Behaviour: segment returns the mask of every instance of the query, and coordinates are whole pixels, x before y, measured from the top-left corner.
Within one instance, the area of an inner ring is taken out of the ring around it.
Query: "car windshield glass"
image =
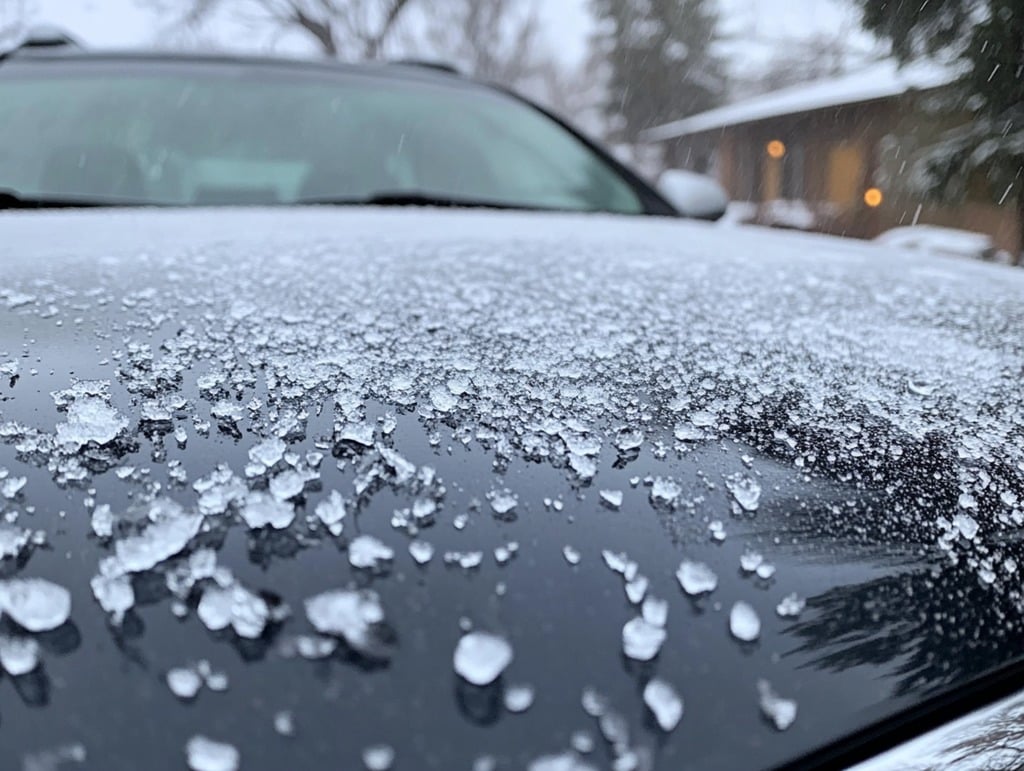
[[[22,67],[20,72],[0,80],[0,187],[28,197],[72,196],[168,205],[291,204],[306,201],[358,201],[386,194],[415,193],[420,196],[519,207],[640,213],[643,206],[631,186],[593,150],[540,112],[508,96],[480,88],[395,77],[343,75],[270,68],[196,67],[172,71],[113,73],[107,69],[54,73],[55,65]]]

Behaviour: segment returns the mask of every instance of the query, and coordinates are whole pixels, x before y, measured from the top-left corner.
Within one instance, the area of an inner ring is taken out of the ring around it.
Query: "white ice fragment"
[[[667,636],[664,629],[650,623],[641,616],[637,616],[625,624],[622,631],[623,649],[626,656],[632,659],[640,661],[648,661],[657,656]]]
[[[430,390],[430,401],[436,411],[444,413],[451,411],[458,404],[458,400],[456,396],[452,394],[450,390],[441,386],[436,386]]]
[[[806,600],[802,598],[794,592],[783,597],[776,607],[777,614],[781,617],[797,617],[804,609],[806,605]]]
[[[332,490],[329,496],[317,504],[315,508],[315,514],[333,535],[340,535],[343,530],[343,521],[347,515],[345,501],[338,491]]]
[[[202,685],[202,679],[194,669],[189,667],[177,667],[169,670],[166,676],[166,681],[169,688],[176,697],[185,700],[193,699],[198,693]]]
[[[103,610],[111,614],[111,618],[114,624],[120,624],[123,620],[125,613],[134,606],[135,598],[130,576],[122,574],[110,576],[100,574],[93,577],[90,583],[95,598]]]
[[[56,426],[56,436],[58,443],[63,446],[70,446],[77,450],[83,446],[92,443],[104,445],[109,443],[128,427],[128,421],[101,397],[89,396],[74,400],[68,409],[68,420]]]
[[[254,530],[268,526],[274,529],[283,529],[291,525],[295,517],[295,510],[293,505],[284,498],[260,492],[252,492],[246,498],[240,511],[240,515],[249,527]]]
[[[285,501],[294,498],[302,493],[308,477],[305,473],[293,469],[289,469],[271,478],[269,484],[269,489],[272,496],[279,501]]]
[[[649,585],[649,579],[642,575],[638,575],[624,585],[628,600],[633,604],[639,604],[643,599]]]
[[[717,588],[718,577],[710,567],[704,563],[683,559],[676,573],[677,578],[684,592],[691,596],[695,596],[713,591]]]
[[[761,626],[760,619],[752,606],[744,601],[737,601],[730,610],[729,625],[730,631],[736,639],[746,642],[751,642],[759,638]]]
[[[240,755],[237,749],[231,744],[210,739],[202,735],[195,735],[186,743],[186,755],[189,768],[193,771],[238,771],[240,760]]]
[[[27,477],[9,477],[0,481],[0,496],[7,499],[14,499],[18,494],[27,484]]]
[[[684,706],[681,698],[673,687],[667,682],[659,678],[653,678],[646,685],[643,692],[643,700],[655,717],[661,729],[666,732],[671,732],[678,724],[683,714]]]
[[[599,494],[602,501],[606,505],[617,510],[622,505],[623,499],[623,492],[620,490],[601,490]]]
[[[513,658],[513,647],[502,637],[488,632],[476,631],[464,635],[459,641],[454,652],[453,661],[455,673],[473,685],[484,686],[494,682],[511,662]]]
[[[368,771],[388,771],[392,768],[395,757],[395,751],[391,746],[383,744],[366,747],[363,751],[362,756],[364,765]]]
[[[282,460],[287,446],[284,441],[276,437],[272,437],[261,442],[249,449],[248,455],[251,460],[269,469]]]
[[[274,731],[280,735],[289,737],[294,735],[295,731],[293,712],[286,710],[276,712],[273,719]]]
[[[170,557],[180,553],[198,532],[202,521],[202,516],[197,514],[184,514],[179,506],[175,505],[162,508],[164,518],[151,523],[146,529],[139,534],[118,540],[115,545],[115,554],[124,571],[134,573],[149,570]]]
[[[751,476],[741,473],[737,473],[726,478],[725,485],[741,509],[747,512],[754,512],[758,510],[762,489],[760,483]]]
[[[344,426],[338,435],[338,440],[367,447],[372,447],[374,443],[374,427],[366,423],[358,423],[360,424],[349,423]]]
[[[32,531],[27,529],[23,529],[12,525],[0,524],[0,560],[16,557],[21,554],[32,538]]]
[[[953,525],[964,539],[970,541],[974,540],[979,530],[979,526],[976,520],[972,516],[965,514],[959,513],[953,517]]]
[[[740,557],[740,563],[741,569],[745,572],[753,572],[763,563],[763,557],[760,553],[750,550],[746,550]]]
[[[102,504],[95,507],[91,516],[91,527],[95,535],[100,538],[108,538],[112,536],[114,520],[112,513],[111,508],[108,504]]]
[[[577,549],[570,545],[565,545],[562,550],[565,560],[571,565],[578,565],[581,559],[581,554]]]
[[[642,617],[651,625],[663,628],[667,622],[668,608],[668,601],[657,598],[649,594],[644,600],[641,609]]]
[[[197,608],[197,615],[205,626],[212,631],[218,631],[230,627],[242,638],[255,639],[261,636],[270,618],[270,608],[263,598],[236,582],[225,587],[217,586],[208,586],[204,591]]]
[[[376,571],[385,569],[394,556],[394,550],[374,536],[365,534],[355,537],[349,545],[348,554],[350,563],[354,568]]]
[[[783,731],[790,727],[795,720],[797,713],[797,703],[793,700],[781,698],[774,690],[768,680],[760,679],[757,684],[759,695],[760,708],[765,716],[774,726],[778,731]]]
[[[52,630],[64,624],[70,616],[71,604],[71,596],[67,589],[48,580],[37,578],[14,578],[0,581],[0,610],[25,630],[32,632],[40,632]]]
[[[517,496],[507,489],[501,490],[492,490],[486,495],[495,514],[502,515],[506,515],[513,511],[516,507],[518,502]]]
[[[434,547],[428,542],[420,540],[415,540],[409,543],[409,551],[415,562],[420,565],[427,564],[432,558],[434,554]]]
[[[516,713],[521,713],[526,711],[533,704],[535,693],[533,687],[527,684],[518,684],[509,686],[505,689],[504,696],[504,706],[509,712]]]
[[[651,501],[656,504],[671,505],[675,503],[682,491],[681,486],[671,478],[656,477],[653,481],[650,494]]]
[[[32,637],[18,637],[0,636],[0,667],[13,677],[17,677],[28,673],[34,670],[38,664],[39,658],[39,643]]]
[[[342,637],[350,647],[362,653],[373,654],[381,647],[375,630],[384,620],[384,613],[378,595],[371,590],[342,589],[325,592],[307,599],[305,605],[307,618],[319,633]]]
[[[758,577],[763,580],[769,580],[775,574],[776,570],[775,566],[767,562],[763,562],[759,565],[758,565],[755,572]]]

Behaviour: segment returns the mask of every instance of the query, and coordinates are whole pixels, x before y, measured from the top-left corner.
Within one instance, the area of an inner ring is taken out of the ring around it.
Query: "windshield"
[[[629,184],[588,146],[543,114],[510,97],[483,89],[396,78],[225,66],[176,68],[166,71],[117,72],[78,65],[76,72],[53,73],[54,65],[28,67],[0,81],[0,187],[31,197],[70,196],[170,205],[267,204],[359,200],[402,193],[515,207],[641,213],[642,204]]]

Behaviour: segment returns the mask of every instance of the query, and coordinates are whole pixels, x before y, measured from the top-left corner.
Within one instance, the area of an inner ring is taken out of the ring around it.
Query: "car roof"
[[[23,63],[50,63],[54,62],[80,64],[97,62],[118,64],[173,64],[213,67],[225,65],[269,68],[352,75],[373,75],[413,81],[423,81],[470,88],[496,89],[492,85],[463,74],[453,65],[438,61],[411,59],[365,62],[349,62],[325,58],[321,59],[225,52],[198,53],[144,49],[88,49],[70,42],[57,45],[28,45],[14,48],[0,55],[0,61]]]

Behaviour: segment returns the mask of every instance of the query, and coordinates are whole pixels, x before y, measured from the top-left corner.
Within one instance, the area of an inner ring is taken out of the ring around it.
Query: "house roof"
[[[657,142],[730,126],[818,109],[858,103],[902,95],[911,90],[925,90],[949,84],[956,75],[949,67],[932,62],[915,63],[901,68],[895,60],[884,60],[856,72],[833,78],[797,85],[730,104],[646,130],[640,136],[646,142]]]

